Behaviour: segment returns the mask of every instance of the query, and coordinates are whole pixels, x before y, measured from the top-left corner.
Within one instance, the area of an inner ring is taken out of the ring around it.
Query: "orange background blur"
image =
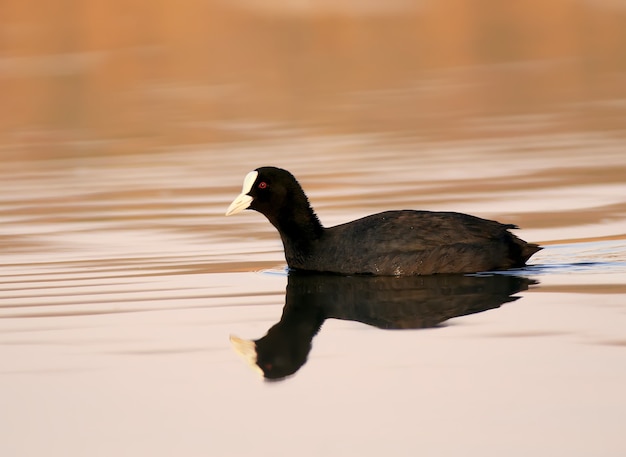
[[[534,0],[344,1],[209,1],[187,0],[172,2],[113,0],[105,2],[50,1],[28,2],[5,0],[0,7],[1,52],[0,59],[0,155],[141,151],[163,146],[261,138],[270,134],[285,135],[304,130],[318,134],[380,131],[411,137],[444,138],[564,130],[623,131],[626,124],[626,2],[603,0]],[[505,115],[507,123],[496,121]]]

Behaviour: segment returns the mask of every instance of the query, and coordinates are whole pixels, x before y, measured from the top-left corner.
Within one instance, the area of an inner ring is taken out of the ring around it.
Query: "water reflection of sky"
[[[403,1],[365,12],[354,2],[282,2],[226,2],[116,5],[87,3],[76,9],[24,7],[10,0],[0,17],[5,52],[0,61],[3,108],[0,118],[0,244],[3,268],[0,273],[0,415],[2,455],[287,455],[567,455],[624,455],[624,337],[626,201],[624,140],[626,87],[622,53],[626,27],[616,2],[468,2],[426,2],[417,9]],[[238,359],[228,343],[230,334],[259,339],[281,318],[288,283],[280,241],[267,221],[253,212],[226,219],[223,214],[248,171],[262,165],[280,165],[299,177],[324,223],[330,226],[391,207],[461,211],[520,225],[522,238],[546,244],[523,275],[541,282],[500,308],[451,318],[437,328],[386,332],[356,319],[327,319],[313,341],[309,362],[284,383],[261,383]]]

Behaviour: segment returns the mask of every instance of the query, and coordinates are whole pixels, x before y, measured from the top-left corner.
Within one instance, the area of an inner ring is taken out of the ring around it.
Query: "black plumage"
[[[348,274],[397,275],[418,275],[442,273],[467,273],[523,267],[528,259],[542,247],[528,243],[513,235],[509,230],[518,227],[461,213],[403,210],[383,212],[329,228],[323,227],[311,206],[301,186],[292,174],[285,170],[273,167],[261,167],[246,176],[242,192],[228,209],[227,216],[248,208],[263,213],[279,232],[284,246],[286,260],[290,269]]]

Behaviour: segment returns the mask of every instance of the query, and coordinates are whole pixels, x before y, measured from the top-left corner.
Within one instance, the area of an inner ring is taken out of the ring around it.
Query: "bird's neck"
[[[311,207],[304,193],[292,196],[295,201],[284,207],[291,208],[297,208],[297,211],[281,211],[272,223],[278,230],[281,235],[288,262],[292,256],[305,256],[310,253],[313,244],[323,236],[324,229],[317,216]]]

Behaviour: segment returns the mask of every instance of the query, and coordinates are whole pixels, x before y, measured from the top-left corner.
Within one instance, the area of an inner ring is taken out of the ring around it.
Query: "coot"
[[[461,213],[406,210],[388,211],[368,216],[354,221],[328,228],[322,226],[299,183],[289,171],[274,167],[261,167],[245,175],[241,194],[229,205],[226,216],[235,214],[245,209],[253,209],[265,215],[278,231],[283,242],[286,260],[290,269],[345,274],[396,275],[421,275],[441,273],[469,273],[522,267],[531,256],[542,248],[526,242],[507,231],[518,227]]]

